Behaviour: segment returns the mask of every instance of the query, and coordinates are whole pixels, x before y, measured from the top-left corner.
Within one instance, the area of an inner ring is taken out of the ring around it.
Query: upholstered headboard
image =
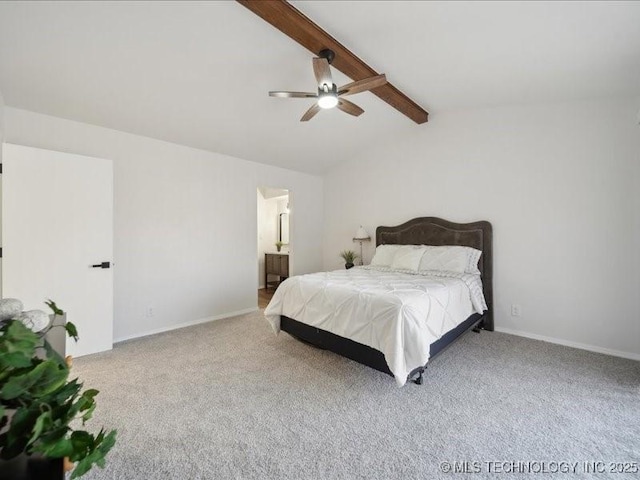
[[[421,245],[458,245],[472,247],[482,251],[482,255],[479,262],[479,267],[482,277],[484,294],[489,311],[485,314],[484,328],[492,331],[494,327],[493,322],[493,298],[492,275],[493,271],[492,258],[492,225],[487,221],[459,224],[435,217],[419,217],[411,220],[403,224],[391,227],[381,226],[376,229],[376,245],[386,244]]]

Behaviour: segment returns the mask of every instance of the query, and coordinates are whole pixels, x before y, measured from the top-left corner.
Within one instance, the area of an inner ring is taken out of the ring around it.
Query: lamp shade
[[[354,240],[370,240],[370,236],[362,226],[360,226],[357,231],[354,237]]]

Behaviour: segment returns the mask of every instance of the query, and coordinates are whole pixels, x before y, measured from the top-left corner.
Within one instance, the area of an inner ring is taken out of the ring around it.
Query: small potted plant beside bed
[[[0,303],[0,409],[0,478],[50,480],[64,479],[63,462],[73,470],[70,479],[78,478],[91,469],[93,465],[104,466],[106,455],[115,443],[115,431],[106,432],[102,428],[96,435],[75,427],[83,426],[91,417],[96,406],[95,397],[99,392],[94,389],[83,390],[83,385],[76,379],[69,380],[70,367],[62,356],[54,350],[44,336],[54,326],[48,315],[40,311],[21,312],[22,303],[14,299],[2,299]],[[67,322],[59,327],[65,329],[69,337],[77,339],[77,332],[73,323]],[[65,314],[50,300],[47,304],[55,315]],[[17,312],[6,312],[7,301],[13,302],[13,308],[17,305]]]
[[[348,269],[354,267],[354,263],[358,256],[354,251],[350,250],[345,250],[340,253],[340,257],[345,261],[345,268]]]

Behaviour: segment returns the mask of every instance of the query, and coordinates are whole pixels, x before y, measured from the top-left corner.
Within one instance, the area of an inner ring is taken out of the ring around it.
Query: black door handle
[[[99,268],[106,269],[110,268],[111,265],[110,262],[101,262],[103,263],[91,265],[91,268]]]

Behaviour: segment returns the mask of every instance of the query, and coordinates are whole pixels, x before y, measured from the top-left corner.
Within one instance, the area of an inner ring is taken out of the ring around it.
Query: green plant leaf
[[[43,432],[52,422],[51,415],[51,411],[45,411],[37,418],[32,431],[32,437],[28,440],[27,445],[31,445],[41,436]]]
[[[95,405],[92,395],[86,396],[83,394],[72,403],[69,407],[67,415],[72,418],[76,416],[78,413],[89,410]]]
[[[55,360],[48,360],[43,363],[48,365],[45,372],[38,383],[32,390],[32,394],[35,396],[42,397],[46,396],[56,391],[65,385],[68,377],[69,371],[67,367],[59,365]]]
[[[354,251],[350,250],[345,250],[341,252],[340,252],[339,256],[344,259],[346,263],[352,263],[359,257]]]
[[[98,448],[105,456],[112,448],[116,442],[116,438],[117,432],[116,430],[112,430],[101,440]],[[103,430],[100,431],[103,433]]]
[[[94,398],[99,392],[98,390],[92,389],[83,392],[81,399],[82,403],[78,411],[83,412],[82,419],[83,424],[91,418],[96,407],[96,404]]]
[[[48,300],[44,302],[52,311],[55,315],[64,315],[64,311],[59,308],[56,304],[55,302],[50,299],[46,299]]]
[[[46,394],[54,391],[65,383],[68,375],[68,369],[62,368],[53,360],[47,360],[38,364],[38,365],[22,374],[13,376],[8,379],[0,391],[0,398],[6,400],[14,399],[27,394],[34,396],[46,395]]]
[[[39,337],[21,322],[16,320],[10,320],[0,327],[0,371],[10,368],[20,368],[29,366],[36,348],[40,341]]]
[[[114,445],[115,443],[116,432],[115,430],[104,436],[104,431],[102,430],[95,439],[93,451],[84,458],[78,461],[70,477],[72,479],[78,478],[88,472],[95,463],[97,465],[103,469],[105,462],[105,457]]]
[[[72,446],[70,441],[66,438],[69,428],[67,425],[68,421],[63,421],[54,414],[52,412],[52,418],[55,425],[41,435],[39,439],[34,443],[32,451],[41,453],[46,456],[53,458],[58,458],[62,456],[68,456],[72,451]]]
[[[81,418],[82,420],[82,424],[84,425],[87,421],[91,419],[93,415],[94,410],[95,412],[96,404],[92,402],[91,406],[86,409],[85,410]]]
[[[29,366],[32,358],[26,356],[23,352],[16,351],[11,353],[0,353],[1,357],[0,362],[1,367],[0,368],[2,370],[13,367],[14,368],[21,368]]]
[[[93,449],[94,441],[94,437],[89,433],[85,431],[74,431],[70,437],[71,442],[73,446],[74,454],[71,458],[72,461],[78,460],[76,455],[80,454],[84,454],[85,452],[89,452]]]
[[[60,388],[51,394],[49,399],[49,403],[56,405],[62,404],[68,399],[77,395],[83,385],[79,383],[77,378],[68,382]]]
[[[41,453],[45,456],[51,458],[60,458],[73,455],[73,446],[70,440],[65,437],[63,437],[56,440],[52,440],[47,442],[41,441],[35,451]]]
[[[65,330],[66,330],[69,337],[74,339],[77,342],[79,338],[76,326],[72,323],[67,321],[64,325]]]
[[[99,394],[99,390],[95,389],[88,389],[83,392],[82,397],[93,400],[95,397],[95,396]]]
[[[27,370],[24,374],[12,376],[4,384],[0,392],[0,400],[10,400],[21,396],[28,397],[28,391],[37,381],[40,377],[41,372],[35,370],[40,366],[39,365],[31,370]]]

